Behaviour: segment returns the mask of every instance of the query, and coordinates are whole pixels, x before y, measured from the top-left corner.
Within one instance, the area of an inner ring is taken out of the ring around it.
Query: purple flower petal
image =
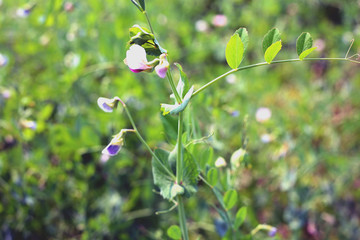
[[[104,111],[107,112],[112,112],[115,107],[116,109],[117,103],[121,100],[117,97],[112,98],[114,99],[102,98],[104,97],[99,97],[97,101],[98,106]]]
[[[112,112],[113,111],[113,107],[112,109],[108,104],[104,103],[103,102],[102,106],[104,110],[108,112]]]
[[[116,155],[120,150],[121,149],[121,145],[115,145],[111,143],[102,151],[102,154],[106,154],[112,156]]]
[[[167,70],[168,70],[168,67],[164,67],[159,65],[155,67],[155,70],[157,74],[160,78],[165,78]]]

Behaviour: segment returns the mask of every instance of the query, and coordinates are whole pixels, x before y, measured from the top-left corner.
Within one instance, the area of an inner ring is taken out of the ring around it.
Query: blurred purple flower
[[[228,229],[228,225],[224,221],[219,219],[215,219],[214,223],[216,232],[217,232],[220,237],[226,236],[225,235]]]
[[[274,237],[275,236],[277,232],[277,228],[275,227],[273,227],[269,230],[268,235],[270,237]]]
[[[110,158],[110,156],[106,154],[102,154],[100,159],[101,163],[106,163]]]
[[[169,68],[169,63],[166,58],[166,54],[164,53],[160,55],[160,62],[155,68],[155,70],[157,74],[160,78],[165,78],[167,72]]]
[[[7,99],[11,97],[11,91],[7,89],[3,90],[1,94],[4,99]]]
[[[0,53],[0,67],[2,67],[6,65],[7,65],[8,61],[7,57],[3,55]]]
[[[126,53],[126,58],[124,59],[124,63],[128,66],[131,71],[136,73],[144,71],[150,72],[153,68],[152,64],[147,61],[145,49],[139,45],[135,44],[130,47],[130,48]]]
[[[240,114],[240,112],[236,110],[235,110],[231,112],[231,116],[234,117],[238,117]]]
[[[22,120],[20,123],[23,128],[28,128],[34,130],[36,129],[37,125],[35,121],[27,120]]]
[[[261,138],[261,142],[266,143],[268,143],[272,141],[273,140],[273,136],[270,134],[264,133],[266,134],[262,134],[260,138]]]
[[[119,101],[121,101],[122,100],[118,97],[115,97],[111,99],[102,97],[99,97],[97,101],[98,106],[105,112],[113,112],[113,109],[117,107]]]
[[[30,14],[31,10],[30,8],[18,8],[16,12],[16,15],[21,18],[25,18]]]
[[[219,15],[215,15],[212,20],[212,24],[217,27],[222,27],[226,25],[227,25],[228,20],[226,16],[221,14],[217,14]]]
[[[74,4],[71,2],[65,2],[64,5],[64,10],[67,12],[72,12],[74,9]]]

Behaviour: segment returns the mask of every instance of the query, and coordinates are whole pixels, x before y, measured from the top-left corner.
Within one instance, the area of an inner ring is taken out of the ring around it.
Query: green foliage
[[[225,194],[223,199],[226,209],[229,210],[233,207],[234,207],[237,202],[238,198],[238,194],[237,194],[236,190],[235,190],[231,189],[233,190],[228,190]]]
[[[161,111],[163,112],[163,116],[164,115],[170,114],[175,115],[183,111],[184,111],[190,100],[193,92],[194,91],[194,87],[192,86],[186,94],[182,100],[182,103],[180,104],[175,101],[175,104],[172,105],[168,104],[161,104]]]
[[[163,164],[161,166],[153,157],[152,162],[152,169],[154,181],[154,184],[158,186],[160,189],[160,194],[166,199],[173,199],[176,195],[184,193],[175,182],[174,178],[165,170],[163,166],[164,165],[165,166],[169,167],[168,160],[169,156],[169,152],[166,151],[161,149],[157,149],[156,148],[155,153],[158,158]]]
[[[281,49],[282,47],[281,41],[278,41],[274,43],[267,48],[264,57],[266,62],[269,64],[271,63]]]
[[[162,49],[155,39],[153,34],[149,31],[151,30],[145,28],[138,25],[135,25],[129,29],[130,37],[129,45],[136,44],[142,46],[145,50],[147,54],[155,56],[159,56],[162,52],[166,52],[166,50]]]
[[[180,78],[178,83],[177,88],[176,88],[181,98],[184,98],[186,94],[189,90],[189,85],[188,78],[184,71],[183,70],[182,66],[178,63],[175,63],[175,64],[178,69],[180,73]]]
[[[167,235],[172,239],[181,239],[181,232],[180,228],[176,225],[174,225],[170,226],[167,230]]]
[[[145,7],[145,0],[131,0],[136,7],[138,7],[138,9],[142,12],[144,12],[146,10]]]
[[[215,186],[217,184],[218,180],[218,172],[216,168],[212,168],[208,171],[207,176],[207,181],[213,186]]]
[[[266,56],[266,52],[268,49],[270,47],[275,43],[280,41],[280,31],[276,28],[274,28],[267,32],[263,39],[262,46],[263,51]]]
[[[238,229],[243,223],[246,218],[247,212],[247,208],[245,207],[241,207],[236,214],[235,220],[234,223],[234,229]]]
[[[137,23],[148,33],[145,16],[127,0],[110,1],[79,0],[70,8],[65,4],[72,1],[53,1],[37,0],[27,17],[17,17],[17,9],[30,7],[15,1],[1,1],[0,30],[0,53],[9,60],[4,66],[0,60],[0,238],[25,239],[167,239],[167,228],[177,221],[176,210],[156,216],[154,212],[169,208],[172,203],[153,193],[154,186],[150,164],[150,155],[134,134],[128,134],[123,149],[117,156],[107,159],[100,152],[119,129],[130,127],[130,123],[120,107],[114,114],[104,114],[96,105],[97,98],[118,96],[126,102],[141,133],[151,148],[173,149],[177,133],[177,115],[162,116],[158,105],[166,100],[170,92],[166,80],[161,80],[153,73],[131,73],[123,63],[129,38],[128,28]],[[224,221],[228,227],[225,239],[251,239],[250,231],[258,224],[256,216],[265,216],[267,222],[279,228],[276,239],[302,239],[327,237],[331,239],[357,239],[359,235],[359,216],[349,214],[360,201],[358,185],[359,177],[359,133],[360,129],[358,92],[360,87],[358,65],[345,63],[309,61],[305,63],[271,65],[239,72],[229,76],[193,97],[184,114],[184,128],[187,134],[184,144],[193,156],[203,177],[212,168],[217,157],[222,155],[227,161],[238,148],[246,149],[247,156],[235,170],[230,165],[217,168],[218,180],[213,191],[199,180],[197,196],[185,200],[187,217],[191,222],[190,239],[221,239],[215,229],[214,220]],[[228,38],[239,25],[246,26],[251,34],[251,42],[247,46],[242,34],[238,33],[248,56],[242,60],[242,66],[258,62],[264,55],[260,48],[263,34],[274,26],[280,26],[283,33],[281,59],[294,58],[296,39],[303,30],[312,33],[315,50],[313,54],[319,56],[344,56],[352,38],[356,39],[348,56],[355,54],[360,45],[356,35],[358,10],[356,1],[343,1],[341,5],[329,0],[308,2],[270,1],[189,1],[169,1],[153,0],[146,2],[146,10],[159,40],[154,42],[162,53],[159,42],[168,50],[169,60],[181,63],[195,90],[215,77],[229,70],[224,53]],[[238,190],[238,207],[246,203],[248,217],[232,237],[230,225],[235,223],[236,206],[226,213],[222,194],[229,189]],[[261,107],[268,107],[272,113],[271,118],[263,123],[256,120],[256,110]],[[227,17],[227,25],[220,27],[213,25],[214,8]],[[305,230],[314,225],[320,236],[305,236]],[[35,121],[37,129],[25,128],[23,120]],[[258,232],[253,239],[267,239],[267,232]],[[243,119],[248,115],[248,126],[244,135]],[[180,72],[173,70],[175,80],[179,79]],[[220,216],[215,210],[220,207]]]
[[[244,45],[238,33],[235,33],[230,39],[226,47],[226,52],[225,50],[226,58],[227,62],[230,67],[234,69],[238,68],[243,58],[244,50]]]
[[[183,181],[182,185],[184,186],[185,190],[185,196],[188,197],[192,196],[193,194],[197,192],[197,184],[199,172],[198,173],[197,165],[192,155],[187,151],[185,151],[184,161],[183,176]]]
[[[241,40],[243,44],[244,49],[244,53],[245,53],[248,46],[249,39],[248,34],[248,32],[246,28],[240,28],[234,33],[238,34],[241,39]]]
[[[302,60],[314,50],[316,49],[316,47],[312,47],[313,43],[313,40],[310,34],[306,32],[303,32],[298,38],[296,44],[297,54],[299,55],[299,59]]]

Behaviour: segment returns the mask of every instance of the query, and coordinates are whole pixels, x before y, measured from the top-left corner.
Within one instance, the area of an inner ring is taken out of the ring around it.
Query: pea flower
[[[256,120],[261,123],[268,121],[271,117],[272,113],[271,115],[271,111],[270,109],[265,107],[260,107],[262,108],[257,109],[256,114]]]
[[[212,24],[216,27],[222,27],[226,25],[227,25],[228,21],[227,17],[225,15],[219,14],[217,15],[215,15],[212,20]]]
[[[0,53],[0,67],[1,67],[5,66],[8,62],[8,61],[7,57]]]
[[[149,72],[153,71],[153,62],[148,62],[146,56],[146,52],[144,48],[139,45],[135,44],[130,47],[130,48],[126,53],[126,58],[124,59],[124,63],[128,66],[131,71],[136,73],[144,71]]]
[[[123,137],[124,133],[122,129],[118,134],[114,136],[110,143],[103,149],[102,154],[112,156],[116,155],[121,149],[124,143],[124,141]]]
[[[18,8],[16,12],[16,15],[21,18],[26,18],[30,13],[30,9],[20,8]]]
[[[167,70],[169,69],[169,63],[166,58],[166,54],[164,53],[160,55],[160,62],[155,68],[155,70],[157,74],[160,78],[165,78]]]
[[[222,157],[218,157],[215,162],[215,166],[218,168],[223,167],[225,167],[227,164],[224,158]]]
[[[110,143],[103,149],[102,154],[104,155],[115,156],[121,149],[124,144],[124,136],[126,132],[134,132],[134,130],[132,129],[122,129],[119,133],[114,136],[113,137]]]
[[[198,20],[195,24],[195,29],[199,32],[206,32],[209,28],[209,27],[208,23],[204,20]]]
[[[98,106],[105,112],[113,112],[113,109],[117,107],[119,101],[121,101],[122,100],[118,97],[115,97],[111,99],[102,97],[99,97],[97,101]]]
[[[35,121],[27,120],[22,120],[21,119],[20,124],[23,128],[28,128],[34,130],[36,130],[37,126],[36,122]]]
[[[270,237],[274,237],[275,236],[277,232],[277,228],[275,227],[273,227],[269,230],[268,235]]]

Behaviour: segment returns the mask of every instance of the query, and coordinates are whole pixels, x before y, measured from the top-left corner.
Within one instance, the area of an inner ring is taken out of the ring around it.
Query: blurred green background
[[[2,0],[0,8],[0,239],[167,239],[166,230],[171,224],[178,224],[176,211],[162,215],[154,215],[155,211],[167,209],[172,205],[152,192],[151,156],[134,135],[128,133],[124,149],[117,156],[107,159],[101,156],[101,151],[121,128],[131,128],[128,118],[120,112],[107,115],[97,107],[96,98],[118,96],[126,101],[140,130],[152,148],[159,147],[169,148],[174,142],[171,124],[172,118],[163,118],[160,113],[160,103],[169,102],[170,89],[166,80],[159,79],[156,74],[132,73],[124,63],[129,27],[136,24],[147,27],[146,20],[130,0],[83,1],[41,0],[34,2]],[[247,234],[259,223],[268,223],[278,228],[276,239],[360,239],[360,76],[359,65],[345,62],[308,62],[268,66],[243,71],[230,76],[193,98],[188,112],[198,137],[211,136],[198,148],[209,166],[214,166],[216,158],[223,157],[229,165],[231,154],[241,147],[246,135],[248,157],[245,164],[234,172],[236,189],[239,193],[239,206],[248,206],[248,217],[240,230]],[[297,58],[295,43],[301,32],[310,32],[318,49],[310,55],[316,57],[344,57],[352,39],[356,39],[350,55],[360,51],[360,2],[355,0],[307,0],[297,1],[275,0],[192,0],[173,1],[147,0],[147,11],[162,46],[168,50],[171,61],[181,63],[192,84],[197,88],[219,75],[229,70],[225,60],[226,43],[237,28],[247,27],[250,37],[249,46],[242,66],[263,61],[261,43],[263,37],[270,28],[277,27],[282,33],[283,49],[275,59]],[[185,202],[191,239],[221,239],[218,227],[219,216],[211,205],[217,204],[210,190],[200,182],[198,194]],[[271,117],[266,121],[257,121],[256,112],[261,106],[271,110]],[[214,22],[214,17],[219,14],[227,17],[224,23]],[[266,233],[258,233],[253,239],[267,239]],[[220,175],[224,177],[228,171],[219,166]],[[179,74],[174,69],[175,80]]]

